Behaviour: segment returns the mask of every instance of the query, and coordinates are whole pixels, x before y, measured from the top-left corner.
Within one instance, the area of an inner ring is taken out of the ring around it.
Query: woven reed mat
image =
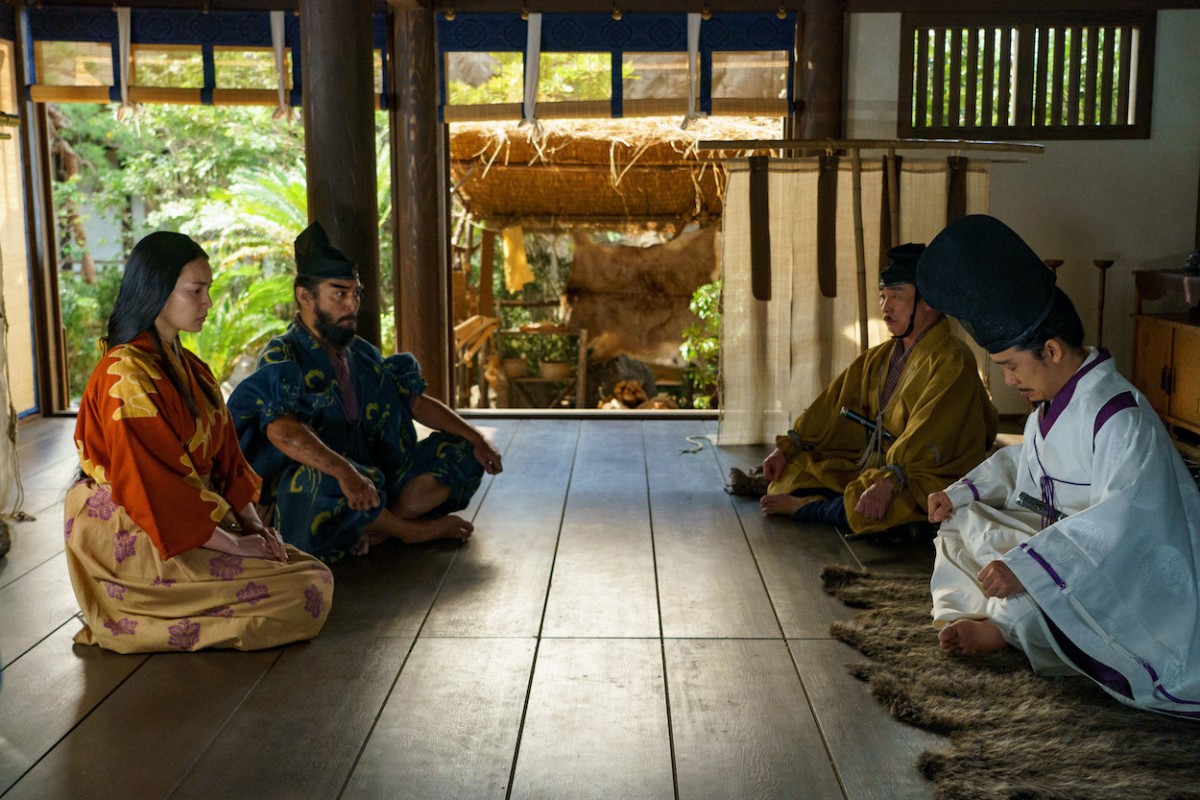
[[[1013,648],[982,658],[955,657],[939,650],[929,616],[930,603],[928,577],[864,572],[840,566],[828,566],[821,572],[825,590],[850,606],[866,609],[853,620],[833,623],[831,633],[869,657],[870,662],[850,665],[851,673],[868,683],[871,693],[900,720],[950,737],[949,751],[922,753],[915,766],[934,782],[938,799],[1009,800],[1128,800],[1132,798],[1200,799],[1200,723],[1127,708],[1082,677],[1051,678],[1035,676],[1023,655]]]

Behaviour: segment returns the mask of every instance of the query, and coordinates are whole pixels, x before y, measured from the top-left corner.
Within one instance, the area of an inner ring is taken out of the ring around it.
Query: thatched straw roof
[[[451,126],[451,177],[460,198],[471,216],[498,225],[519,223],[529,227],[588,226],[617,227],[709,221],[721,216],[725,177],[716,153],[697,153],[699,140],[774,139],[782,135],[779,119],[711,118],[696,120],[683,131],[678,117],[613,120],[548,120],[540,123],[540,131],[510,123],[456,123]]]

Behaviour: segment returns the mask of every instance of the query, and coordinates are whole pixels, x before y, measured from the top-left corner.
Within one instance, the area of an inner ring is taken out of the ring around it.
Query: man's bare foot
[[[387,535],[377,532],[369,532],[364,530],[360,535],[359,539],[351,549],[350,554],[356,556],[364,556],[368,555],[370,548],[379,545],[388,538]]]
[[[817,495],[798,497],[788,494],[776,494],[774,495],[764,495],[760,501],[760,508],[764,514],[791,515],[804,505],[823,498]]]
[[[997,626],[989,619],[978,620],[964,619],[950,624],[941,629],[938,636],[941,649],[954,653],[970,656],[982,655],[999,651],[1008,645]]]
[[[456,539],[465,541],[471,537],[473,530],[473,525],[464,519],[451,515],[443,517],[430,520],[402,520],[398,526],[399,530],[397,536],[403,543],[412,544],[442,539]]]

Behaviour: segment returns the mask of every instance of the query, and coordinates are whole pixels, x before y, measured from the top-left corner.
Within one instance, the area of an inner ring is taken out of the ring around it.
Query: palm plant
[[[210,194],[210,202],[204,206],[196,218],[184,226],[185,231],[201,240],[214,256],[214,266],[251,263],[258,264],[264,274],[290,271],[294,237],[308,225],[306,178],[303,164],[295,163],[284,166],[276,165],[239,170],[228,189],[217,189]]]

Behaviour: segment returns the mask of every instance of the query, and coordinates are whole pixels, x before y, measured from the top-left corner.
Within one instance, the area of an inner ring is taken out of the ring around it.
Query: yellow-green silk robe
[[[983,461],[996,435],[999,417],[979,378],[974,356],[943,318],[914,345],[882,417],[884,428],[896,436],[894,443],[884,443],[883,460],[875,458],[860,466],[870,435],[865,427],[839,415],[843,405],[875,421],[879,416],[879,399],[895,343],[891,339],[861,354],[795,421],[792,435],[779,436],[776,445],[790,459],[779,480],[769,485],[768,494],[789,494],[799,490],[820,488],[842,492],[851,529],[860,533],[879,532],[898,525],[927,519],[927,495],[945,488]],[[902,474],[904,482],[895,495],[883,520],[868,520],[854,511],[860,495],[884,477],[896,478]]]

